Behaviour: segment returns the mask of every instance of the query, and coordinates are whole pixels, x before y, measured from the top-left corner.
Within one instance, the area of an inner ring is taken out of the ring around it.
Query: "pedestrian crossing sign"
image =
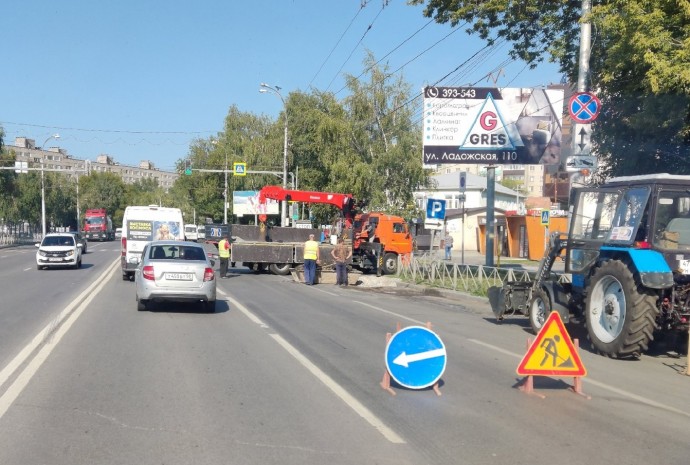
[[[517,375],[568,376],[581,377],[586,375],[586,370],[557,311],[552,311],[539,332],[535,340],[530,346],[517,369]]]
[[[548,210],[542,210],[541,213],[541,224],[547,226],[549,225],[550,213],[550,211]]]
[[[246,176],[246,163],[244,162],[234,162],[233,165],[233,175],[236,176]]]

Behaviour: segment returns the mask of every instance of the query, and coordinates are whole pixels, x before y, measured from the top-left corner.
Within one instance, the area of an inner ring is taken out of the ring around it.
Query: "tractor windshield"
[[[690,250],[690,192],[687,190],[662,190],[659,194],[654,221],[654,245],[662,249],[671,250]]]
[[[645,224],[641,225],[646,214],[646,208],[650,193],[650,189],[643,187],[624,190],[614,189],[595,189],[582,191],[575,210],[571,220],[571,236],[575,239],[600,242],[629,243],[635,240],[639,240],[639,236],[645,234]]]
[[[647,205],[650,194],[650,187],[635,187],[624,192],[614,214],[611,230],[607,241],[629,243],[636,240],[643,240],[646,236],[646,223]]]

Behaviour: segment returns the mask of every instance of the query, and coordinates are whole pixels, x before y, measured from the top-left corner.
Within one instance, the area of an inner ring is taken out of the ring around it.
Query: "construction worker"
[[[218,244],[220,263],[220,277],[226,280],[227,276],[228,264],[230,256],[230,245],[229,236],[226,232]]]
[[[319,252],[319,243],[315,239],[315,235],[310,233],[309,238],[304,245],[304,279],[306,285],[314,285],[316,274],[316,267],[319,262],[320,257]]]

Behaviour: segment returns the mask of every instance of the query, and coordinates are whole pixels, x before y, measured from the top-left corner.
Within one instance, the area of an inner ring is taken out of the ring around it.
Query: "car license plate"
[[[189,273],[166,273],[166,280],[170,280],[191,281],[193,279],[193,275]]]
[[[49,258],[49,261],[52,262],[60,262],[64,260],[61,258]]]

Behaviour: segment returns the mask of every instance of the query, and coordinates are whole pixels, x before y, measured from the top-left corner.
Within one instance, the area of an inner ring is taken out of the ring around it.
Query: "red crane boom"
[[[265,186],[259,192],[259,202],[264,205],[267,199],[282,201],[292,201],[310,203],[330,204],[335,206],[341,210],[349,226],[351,226],[354,219],[355,208],[355,200],[352,194],[346,194],[310,191],[291,190],[285,189],[279,186]]]

